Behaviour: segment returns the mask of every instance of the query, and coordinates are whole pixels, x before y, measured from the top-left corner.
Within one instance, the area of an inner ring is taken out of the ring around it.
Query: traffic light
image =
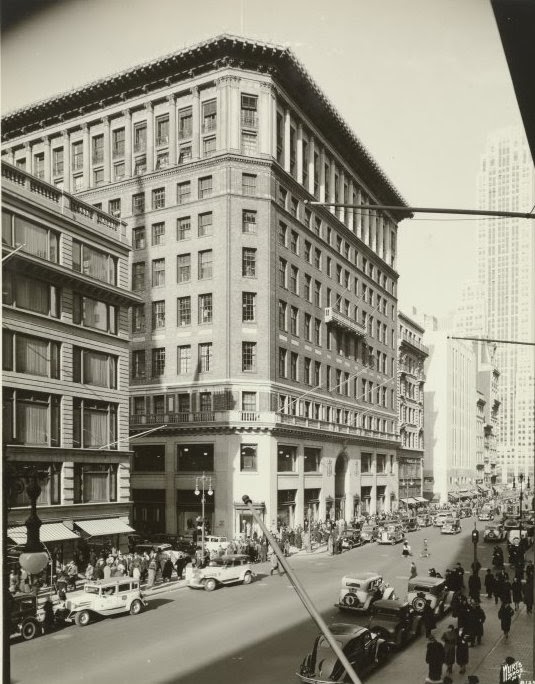
[[[476,529],[475,528],[472,532],[472,542],[475,546],[478,543],[479,539],[479,531]]]

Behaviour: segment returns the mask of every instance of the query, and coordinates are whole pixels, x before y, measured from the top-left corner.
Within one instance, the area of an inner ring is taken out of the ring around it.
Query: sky
[[[522,123],[489,0],[331,0],[204,0],[198,3],[173,0],[64,0],[48,3],[40,2],[43,9],[2,28],[2,114],[225,32],[289,46],[411,206],[475,208],[477,170],[488,134],[500,128]],[[399,232],[398,260],[400,309],[410,313],[412,307],[440,317],[455,309],[463,283],[475,276],[477,220],[431,220],[420,215],[418,220],[401,222]]]

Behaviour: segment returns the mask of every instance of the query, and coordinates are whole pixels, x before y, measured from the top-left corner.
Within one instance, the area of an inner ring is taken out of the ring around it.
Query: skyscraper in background
[[[463,311],[471,314],[457,316],[456,327],[458,333],[487,335],[491,338],[520,342],[531,342],[535,340],[535,235],[532,222],[524,219],[488,217],[480,220],[478,228],[477,251],[477,284],[472,288],[473,302],[469,307],[465,300]],[[503,481],[512,480],[513,475],[521,473],[533,475],[534,452],[535,408],[535,351],[533,347],[513,344],[502,344],[497,347],[495,362],[500,372],[500,396],[501,402],[498,444],[498,464],[501,468]],[[477,182],[477,206],[482,209],[509,211],[513,212],[530,211],[535,204],[535,173],[523,131],[513,128],[506,128],[489,135],[482,157]],[[473,315],[478,310],[476,294],[483,288],[485,310],[483,314]]]

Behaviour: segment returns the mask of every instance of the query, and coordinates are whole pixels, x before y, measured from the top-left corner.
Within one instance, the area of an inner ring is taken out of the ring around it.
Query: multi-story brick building
[[[423,343],[424,328],[400,311],[398,315],[398,385],[400,448],[398,453],[399,467],[398,471],[400,499],[407,507],[424,503],[429,500],[422,496],[423,490],[424,419],[424,388],[425,382],[424,363],[428,355],[428,349]]]
[[[134,434],[153,426],[161,429],[133,443],[132,493],[135,526],[187,533],[202,508],[195,490],[195,475],[211,474],[214,493],[207,501],[206,514],[214,530],[233,535],[250,522],[240,498],[248,493],[269,524],[302,524],[306,519],[344,516],[348,520],[356,511],[390,509],[397,496],[397,295],[396,244],[397,222],[409,213],[314,207],[306,202],[405,204],[401,196],[289,49],[224,35],[5,116],[3,121],[6,157],[125,219],[133,233],[132,288],[144,298],[131,319],[131,428]]]
[[[121,535],[130,531],[130,453],[128,449],[128,307],[139,299],[128,290],[130,244],[125,223],[46,182],[8,164],[2,162],[3,340],[3,434],[6,486],[12,495],[8,503],[8,535],[15,543],[24,543],[29,502],[24,487],[12,486],[34,466],[44,483],[38,505],[42,521],[41,540],[56,546],[64,545],[65,555],[79,539],[105,536],[117,544]]]

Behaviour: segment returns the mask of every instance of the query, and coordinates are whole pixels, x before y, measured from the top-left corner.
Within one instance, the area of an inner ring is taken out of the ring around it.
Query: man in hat
[[[441,643],[437,641],[434,631],[432,631],[429,636],[426,652],[426,662],[429,666],[428,673],[428,677],[425,681],[429,684],[442,681],[442,670],[445,659],[445,654],[444,647]]]

